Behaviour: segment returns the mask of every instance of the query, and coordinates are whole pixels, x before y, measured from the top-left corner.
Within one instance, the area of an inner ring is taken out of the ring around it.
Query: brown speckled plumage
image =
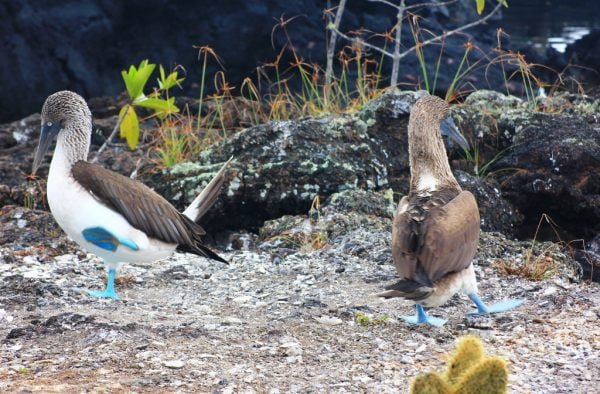
[[[451,172],[442,138],[440,134],[440,124],[448,115],[448,105],[442,100],[433,96],[428,96],[419,100],[412,108],[408,129],[411,172],[411,182],[409,194],[401,199],[393,222],[392,239],[392,253],[397,272],[402,279],[397,283],[388,287],[386,292],[380,295],[387,297],[403,297],[427,304],[428,297],[452,288],[449,282],[469,268],[477,249],[480,223],[479,214],[476,201],[470,192],[462,190]],[[427,176],[435,180],[433,188],[422,187],[422,176]]]

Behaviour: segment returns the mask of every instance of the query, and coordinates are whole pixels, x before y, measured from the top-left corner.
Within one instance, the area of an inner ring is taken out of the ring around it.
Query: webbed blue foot
[[[87,294],[93,297],[102,298],[110,298],[116,300],[120,299],[119,298],[114,288],[114,284],[116,272],[115,268],[109,268],[108,272],[107,285],[105,291],[100,291],[85,289],[83,289]],[[82,289],[75,289],[79,291]]]
[[[119,298],[117,294],[114,290],[115,289],[111,290],[107,289],[103,291],[97,291],[88,289],[84,290],[91,296],[93,297],[102,298],[109,298],[113,299],[118,300]]]
[[[471,315],[476,314],[482,314],[497,313],[507,311],[513,309],[517,307],[523,303],[523,299],[511,299],[505,300],[495,304],[489,306],[484,303],[476,293],[467,294],[471,300],[475,303],[477,307],[477,311],[470,312]]]
[[[433,326],[440,327],[444,325],[448,320],[427,315],[423,308],[420,304],[416,304],[416,316],[400,316],[400,318],[410,324],[429,324]]]

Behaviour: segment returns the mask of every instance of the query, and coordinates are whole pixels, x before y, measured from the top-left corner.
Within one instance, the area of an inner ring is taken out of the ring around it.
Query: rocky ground
[[[0,127],[0,392],[407,392],[412,377],[429,369],[441,369],[457,338],[468,332],[482,336],[488,352],[508,359],[511,393],[587,393],[595,391],[600,370],[600,228],[600,119],[600,100],[584,96],[562,95],[546,99],[535,112],[523,101],[492,92],[477,92],[451,110],[456,122],[483,158],[476,167],[452,146],[448,147],[458,181],[478,198],[483,230],[475,263],[483,299],[491,303],[508,298],[523,298],[525,304],[510,313],[481,317],[467,316],[474,307],[466,297],[457,296],[431,313],[449,320],[443,328],[409,326],[397,318],[414,312],[410,302],[380,299],[375,295],[396,278],[390,251],[391,223],[395,202],[408,189],[406,126],[411,105],[423,92],[385,94],[356,113],[254,126],[206,149],[193,163],[184,163],[167,170],[147,172],[152,163],[142,148],[130,153],[123,143],[111,144],[99,161],[105,166],[128,176],[137,168],[142,180],[180,208],[185,207],[224,161],[234,156],[220,199],[201,223],[210,231],[209,241],[232,263],[226,266],[184,253],[149,266],[124,265],[118,276],[119,301],[91,299],[76,288],[102,288],[105,277],[101,261],[83,252],[64,235],[45,208],[45,164],[38,179],[28,179],[40,119],[38,114]],[[95,128],[106,136],[116,121],[114,100],[91,100]],[[103,141],[95,133],[92,151]]]
[[[4,258],[0,268],[0,391],[7,392],[367,392],[406,392],[411,378],[426,370],[443,368],[447,353],[462,334],[475,333],[484,340],[488,353],[504,356],[510,364],[510,391],[517,393],[589,393],[595,390],[600,372],[600,285],[579,280],[576,264],[554,244],[538,244],[532,254],[552,262],[543,281],[502,274],[501,263],[520,266],[531,243],[510,241],[498,234],[484,232],[476,262],[481,294],[489,303],[507,298],[523,298],[526,302],[513,312],[483,317],[466,316],[474,307],[466,297],[455,296],[446,306],[430,312],[449,320],[443,328],[409,326],[397,318],[414,312],[410,302],[380,299],[375,295],[395,278],[389,249],[390,237],[389,199],[375,193],[367,206],[349,206],[341,201],[361,200],[361,196],[335,196],[315,214],[285,217],[265,224],[259,236],[246,233],[230,233],[217,239],[231,264],[226,266],[184,253],[149,266],[125,265],[119,273],[120,301],[96,300],[73,289],[103,287],[103,264],[92,255],[87,256],[57,231],[48,213],[10,206],[3,209],[4,245],[0,250]],[[359,322],[360,313],[369,317]]]

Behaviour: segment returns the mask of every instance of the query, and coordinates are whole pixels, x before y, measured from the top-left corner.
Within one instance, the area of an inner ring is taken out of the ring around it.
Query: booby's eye
[[[52,122],[48,122],[45,124],[49,127],[51,127],[53,123]]]

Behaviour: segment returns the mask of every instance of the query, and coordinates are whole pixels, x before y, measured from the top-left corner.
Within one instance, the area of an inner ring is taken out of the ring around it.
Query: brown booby
[[[417,314],[413,316],[402,316],[403,320],[413,324],[427,323],[437,326],[443,325],[445,320],[427,315],[422,307],[434,307],[442,305],[458,292],[466,293],[476,305],[480,314],[505,311],[520,305],[523,300],[509,300],[490,306],[485,305],[477,294],[477,284],[472,260],[477,250],[480,228],[480,218],[476,200],[469,191],[463,191],[451,171],[441,134],[445,135],[465,149],[469,148],[467,141],[460,133],[449,115],[449,105],[438,97],[428,95],[418,100],[411,109],[408,127],[408,138],[411,176],[409,194],[401,199],[394,217],[392,232],[392,253],[395,266],[401,280],[390,286],[380,296],[388,298],[401,297],[415,301]]]
[[[58,137],[50,167],[47,185],[47,197],[50,209],[56,221],[65,232],[84,249],[102,258],[108,267],[107,287],[103,292],[86,290],[92,296],[119,299],[113,287],[118,264],[125,262],[151,262],[169,257],[176,249],[192,253],[225,263],[226,261],[201,243],[205,230],[195,222],[215,203],[225,176],[227,162],[186,210],[182,214],[162,197],[141,183],[86,161],[90,145],[92,132],[92,120],[91,113],[85,100],[77,94],[69,91],[60,91],[48,97],[43,106],[41,116],[41,135],[35,154],[32,174],[36,172],[53,138]]]

